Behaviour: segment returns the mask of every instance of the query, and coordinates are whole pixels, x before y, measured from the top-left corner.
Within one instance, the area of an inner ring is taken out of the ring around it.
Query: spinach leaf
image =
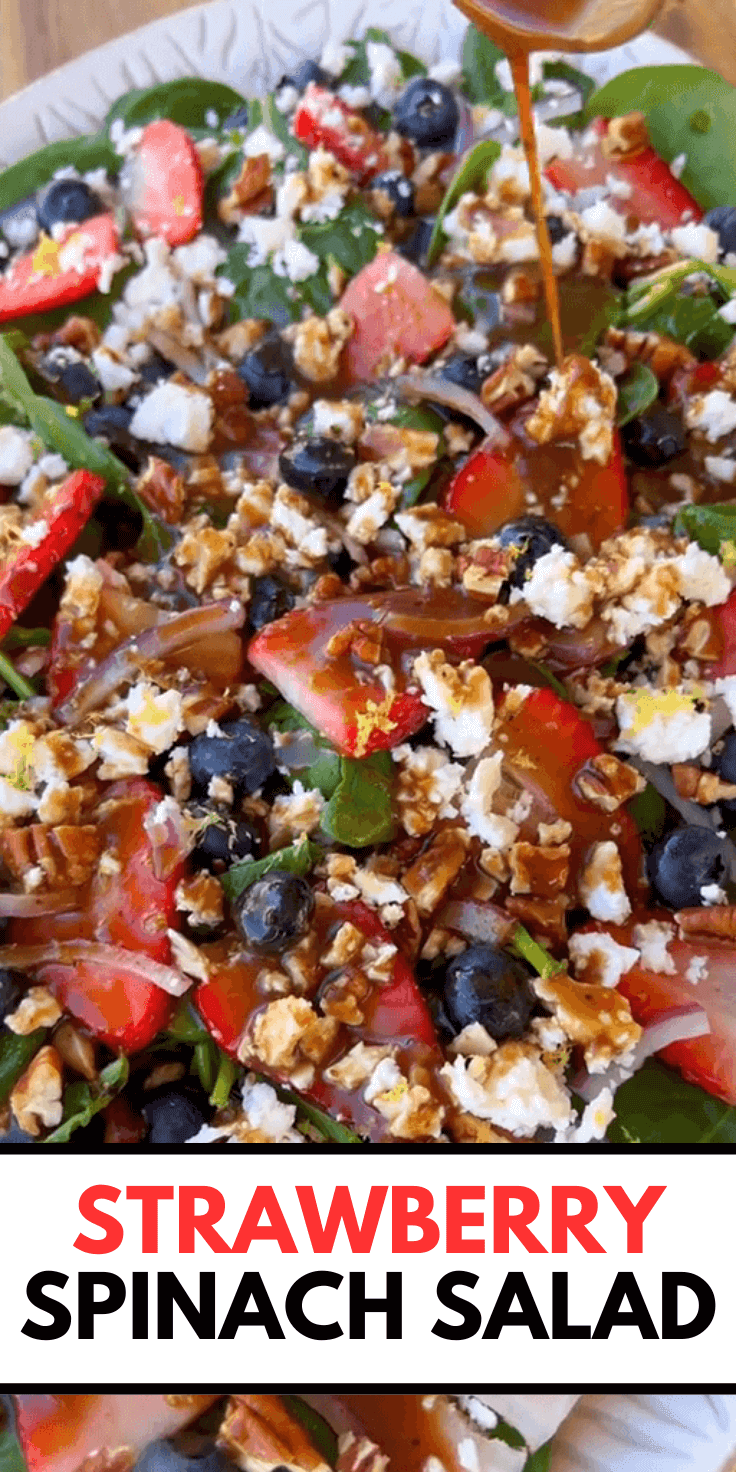
[[[585,121],[585,106],[595,89],[595,82],[591,76],[563,60],[545,61],[542,67],[544,80],[555,79],[570,83],[576,90],[580,98],[580,107],[569,113],[550,116],[546,121],[548,126],[572,129],[582,127]]]
[[[74,1131],[88,1125],[94,1116],[103,1109],[127,1083],[129,1072],[128,1059],[121,1054],[101,1071],[98,1080],[93,1082],[79,1081],[69,1084],[64,1093],[64,1113],[62,1123],[46,1139],[46,1144],[67,1143]]]
[[[251,245],[240,242],[231,248],[226,261],[217,270],[217,274],[226,276],[236,287],[230,302],[230,319],[234,321],[250,318],[265,319],[279,328],[298,320],[301,315],[301,307],[296,295],[292,296],[287,278],[276,275],[269,264],[250,266]]]
[[[711,359],[720,356],[730,344],[735,329],[719,315],[721,300],[730,297],[736,287],[736,273],[729,268],[712,266],[693,260],[664,270],[645,283],[634,283],[627,294],[622,319],[625,324],[638,330],[655,331],[687,346],[698,356]],[[701,272],[710,277],[717,289],[717,295],[691,294],[684,288],[688,278]]]
[[[7,634],[3,642],[3,649],[23,648],[33,646],[48,646],[51,641],[51,630],[46,628],[28,628],[16,624]]]
[[[736,1109],[689,1083],[657,1061],[648,1060],[640,1070],[616,1092],[617,1116],[609,1128],[607,1138],[614,1143],[736,1144]]]
[[[289,118],[276,106],[274,94],[270,93],[264,100],[262,105],[263,119],[270,130],[284,146],[287,152],[297,158],[300,169],[306,167],[309,154],[307,148],[295,137],[291,131]],[[249,127],[253,128],[253,123],[249,117]]]
[[[117,174],[122,162],[105,133],[97,135],[66,139],[50,143],[34,153],[10,166],[0,173],[0,212],[8,209],[31,195],[51,180],[60,168],[74,166],[81,174],[103,167],[111,174]]]
[[[335,1467],[337,1461],[338,1449],[337,1437],[327,1421],[298,1396],[286,1395],[282,1399],[291,1413],[305,1428],[313,1444],[329,1466]]]
[[[226,84],[195,77],[186,77],[162,83],[149,88],[131,90],[115,102],[105,118],[104,127],[108,134],[112,124],[119,118],[127,129],[142,126],[156,119],[165,118],[193,131],[210,134],[218,130],[229,115],[244,105],[247,99]],[[216,124],[208,120],[208,114],[216,114]]]
[[[667,819],[667,805],[664,798],[652,784],[647,783],[646,787],[632,799],[628,803],[627,807],[647,847],[656,842],[663,833]]]
[[[298,233],[303,243],[316,254],[326,267],[330,260],[335,260],[349,276],[354,275],[374,258],[380,237],[375,219],[363,202],[357,198],[345,204],[335,219],[309,223],[300,226]],[[299,285],[307,289],[312,277]]]
[[[388,753],[380,752],[361,760],[341,757],[341,774],[339,783],[322,815],[321,828],[337,842],[353,848],[362,848],[372,844],[389,841],[395,834],[393,811],[393,763]]]
[[[730,567],[736,560],[736,503],[728,502],[708,505],[692,504],[684,506],[678,511],[674,524],[675,535],[687,535],[709,553],[721,556]]]
[[[274,1086],[280,1099],[297,1107],[297,1117],[305,1120],[328,1141],[346,1144],[358,1144],[363,1143],[361,1136],[329,1115],[313,1103],[281,1086]],[[272,1083],[271,1079],[266,1081]]]
[[[328,741],[297,711],[285,701],[279,701],[267,712],[266,725],[282,732],[291,731],[301,731],[309,735],[313,746],[317,748],[317,756],[305,767],[291,766],[288,771],[308,789],[317,788],[325,798],[330,798],[340,782],[341,772],[341,757]]]
[[[256,880],[276,869],[284,870],[303,876],[311,869],[323,852],[318,846],[305,838],[295,844],[276,851],[259,860],[245,860],[231,867],[221,878],[221,884],[229,900],[233,901]]]
[[[184,997],[166,1030],[167,1035],[181,1043],[198,1044],[210,1036],[201,1018],[193,1007],[189,997]]]
[[[442,251],[446,237],[442,227],[445,217],[454,207],[465,192],[480,192],[485,188],[492,165],[500,155],[501,149],[500,144],[494,140],[483,140],[474,146],[461,163],[449,185],[439,208],[427,250],[427,263],[430,267]]]
[[[504,52],[473,26],[469,25],[465,33],[462,50],[463,88],[471,102],[492,107],[503,107],[509,95],[500,84],[495,69],[498,62],[505,60]]]
[[[37,694],[35,687],[16,669],[6,655],[0,651],[0,677],[15,693],[20,700],[29,699]]]
[[[26,1472],[26,1465],[16,1436],[10,1426],[6,1424],[0,1432],[0,1472]]]
[[[217,1047],[217,1070],[215,1080],[209,1094],[209,1103],[215,1108],[224,1108],[227,1104],[234,1084],[243,1077],[244,1068]]]
[[[523,1472],[549,1472],[552,1449],[552,1441],[546,1443],[534,1453],[530,1455],[524,1465]]]
[[[29,1063],[44,1041],[45,1032],[42,1028],[26,1036],[16,1035],[4,1029],[0,1035],[0,1105],[5,1104],[17,1082],[24,1072]]]
[[[369,27],[362,39],[351,41],[352,56],[339,78],[340,85],[361,86],[370,87],[371,77],[367,51],[367,43],[372,42],[387,45],[393,50],[399,61],[404,81],[416,75],[426,75],[426,68],[422,62],[412,54],[401,50],[395,47],[388,32],[377,27]],[[377,108],[377,121],[380,127],[389,127],[391,115],[387,109]]]
[[[712,70],[688,64],[638,66],[618,74],[593,93],[586,103],[585,110],[586,121],[597,115],[610,118],[641,110],[646,116],[652,107],[675,97],[687,106],[688,93],[706,84],[715,92],[729,86],[721,76]]]
[[[623,426],[641,414],[658,398],[659,384],[656,376],[648,366],[642,363],[634,363],[624,379],[620,382],[618,390],[618,401],[617,422],[619,426]]]

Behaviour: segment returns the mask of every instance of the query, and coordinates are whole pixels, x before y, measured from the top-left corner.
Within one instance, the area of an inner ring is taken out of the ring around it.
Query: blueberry
[[[663,406],[656,404],[623,427],[622,436],[624,447],[630,459],[639,466],[654,468],[665,464],[684,452],[686,440],[685,432],[680,418]]]
[[[294,386],[294,368],[291,350],[279,336],[267,338],[244,356],[236,369],[249,391],[249,407],[254,410],[269,408],[286,401]]]
[[[54,179],[39,195],[37,203],[37,216],[41,228],[49,234],[55,224],[78,223],[103,212],[104,208],[100,199],[83,180],[74,178]]]
[[[326,436],[317,435],[306,438],[297,438],[279,455],[279,470],[287,484],[297,490],[316,493],[327,499],[338,498],[345,489],[348,477],[357,462],[353,450],[339,441]]]
[[[38,238],[39,231],[35,196],[29,196],[0,212],[0,230],[5,240],[12,249],[28,249]]]
[[[188,1092],[172,1087],[160,1091],[148,1098],[142,1110],[149,1128],[145,1143],[166,1145],[183,1143],[197,1133],[206,1120],[205,1114]]]
[[[107,404],[97,408],[91,409],[84,414],[82,422],[88,434],[94,437],[105,437],[113,447],[123,444],[128,445],[131,439],[129,432],[134,410],[122,404]]]
[[[657,843],[648,856],[647,867],[649,878],[659,898],[667,905],[674,909],[697,906],[703,903],[702,888],[714,885],[721,886],[728,873],[721,839],[710,829],[694,825],[685,825],[675,830]]]
[[[713,768],[725,783],[736,783],[736,730],[731,728],[725,736],[721,750],[713,759]]]
[[[152,351],[147,359],[139,366],[138,371],[144,383],[152,386],[171,377],[175,370],[173,365],[156,352]]]
[[[329,85],[330,79],[328,75],[318,63],[311,59],[307,59],[294,67],[291,72],[282,78],[280,86],[291,86],[301,93],[311,82],[321,86]]]
[[[301,877],[283,870],[275,870],[250,884],[234,904],[235,922],[246,944],[255,951],[266,953],[276,951],[297,941],[307,930],[314,908],[314,896],[310,885]]]
[[[383,172],[374,178],[370,186],[370,193],[383,195],[388,203],[388,213],[403,218],[409,218],[414,213],[414,187],[411,181],[398,169]],[[381,200],[377,206],[382,214]]]
[[[255,580],[252,587],[252,593],[248,613],[249,621],[252,628],[258,630],[289,612],[294,606],[294,593],[274,576],[266,575]]]
[[[395,107],[394,124],[397,131],[410,139],[420,147],[441,148],[452,144],[459,121],[459,109],[453,93],[444,84],[426,77],[415,77],[406,88]]]
[[[238,130],[242,131],[248,128],[249,114],[249,106],[246,101],[224,120],[221,128],[226,132]]]
[[[202,1453],[198,1455],[181,1451],[175,1442],[163,1440],[150,1443],[141,1454],[135,1466],[135,1472],[233,1472],[233,1463],[229,1457],[210,1442],[204,1444]]]
[[[457,354],[448,360],[440,369],[440,377],[475,394],[479,393],[482,384],[486,375],[483,371],[478,358],[462,354]]]
[[[443,998],[445,1015],[457,1034],[470,1024],[480,1023],[495,1040],[522,1037],[535,1005],[528,974],[523,965],[487,944],[475,944],[449,962],[445,975]]]
[[[719,206],[710,210],[705,214],[703,222],[716,232],[719,238],[720,253],[725,254],[736,251],[736,208],[728,206]]]
[[[231,818],[228,814],[211,811],[207,816],[208,820],[202,829],[192,856],[196,866],[220,872],[239,860],[258,857],[260,846],[259,836],[253,825],[241,819]]]
[[[495,535],[501,547],[512,552],[512,563],[506,580],[511,587],[523,587],[527,576],[536,562],[556,545],[566,548],[567,543],[558,528],[541,516],[528,515],[506,522]]]
[[[562,240],[569,232],[561,217],[556,215],[551,214],[546,216],[546,220],[547,228],[551,244],[555,244]]]
[[[96,400],[101,398],[103,393],[102,385],[96,375],[78,351],[65,345],[52,348],[39,363],[39,372],[46,381],[58,385],[69,402],[79,404],[85,399]]]
[[[16,973],[5,968],[0,968],[0,1021],[15,1010],[26,990],[22,977]]]
[[[276,768],[275,755],[271,738],[247,717],[220,726],[221,735],[199,734],[189,746],[189,759],[192,778],[197,788],[206,791],[213,777],[220,777],[229,782],[240,793],[251,793],[259,789]]]
[[[419,265],[424,261],[429,244],[433,234],[434,224],[433,220],[419,219],[408,239],[396,245],[397,250],[407,259],[413,263]]]

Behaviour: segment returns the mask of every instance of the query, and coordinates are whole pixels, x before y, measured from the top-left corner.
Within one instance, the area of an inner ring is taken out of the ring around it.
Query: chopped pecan
[[[229,225],[237,224],[243,215],[258,213],[271,202],[272,194],[271,185],[271,161],[267,153],[244,158],[240,173],[231,186],[228,194],[218,202],[217,211],[222,222]]]
[[[650,142],[645,115],[642,111],[635,111],[611,119],[601,144],[603,153],[609,158],[613,160],[633,157],[648,147]]]
[[[584,765],[576,775],[574,785],[584,799],[608,813],[614,812],[624,803],[643,790],[646,784],[642,776],[632,767],[610,753],[602,752]]]
[[[554,1017],[570,1040],[583,1046],[586,1063],[594,1072],[631,1049],[641,1036],[641,1028],[633,1021],[628,1002],[614,989],[575,982],[563,972],[549,977],[533,977],[532,985],[537,997],[550,1008]]]
[[[569,845],[535,845],[525,841],[518,841],[512,845],[510,853],[511,875],[511,894],[531,894],[545,898],[551,898],[563,890],[568,878],[570,851]]]
[[[402,877],[403,886],[415,902],[420,915],[426,915],[436,908],[457,876],[465,861],[469,844],[469,836],[466,830],[458,827],[449,827],[439,831],[423,854],[419,856]]]
[[[553,899],[540,899],[532,896],[510,895],[505,902],[505,909],[533,933],[540,932],[546,939],[563,941],[567,939],[566,902],[564,895]]]
[[[549,366],[547,358],[532,344],[524,344],[513,348],[501,364],[483,383],[480,396],[484,404],[495,412],[502,412],[519,404],[533,395],[537,384],[545,375]]]
[[[52,344],[73,347],[85,356],[89,356],[101,343],[101,330],[98,324],[92,319],[80,316],[71,316],[53,333],[40,335],[34,339],[34,346],[48,347]]]
[[[306,1472],[328,1472],[326,1465],[303,1426],[289,1411],[281,1398],[275,1395],[235,1395],[230,1398],[218,1435],[218,1443],[237,1464],[249,1472],[261,1472],[265,1469],[280,1467]]]
[[[384,634],[379,624],[361,620],[353,620],[333,635],[326,647],[327,654],[335,657],[350,653],[367,664],[374,665],[382,663]]]
[[[91,1082],[97,1078],[97,1071],[95,1045],[90,1037],[80,1032],[71,1020],[65,1018],[56,1029],[54,1033],[54,1044],[64,1062],[72,1069]]]
[[[181,521],[185,505],[186,497],[184,478],[167,462],[154,455],[150,455],[144,470],[137,479],[135,488],[145,503],[165,521],[172,525],[178,525]]]
[[[62,1099],[63,1067],[61,1058],[55,1047],[46,1045],[34,1056],[10,1095],[10,1105],[20,1128],[30,1135],[37,1136],[42,1126],[51,1127],[59,1124],[62,1117]]]
[[[736,940],[736,905],[713,905],[683,909],[677,912],[674,917],[682,934],[686,936],[709,937],[731,941]]]
[[[725,782],[714,772],[703,770],[693,763],[673,763],[671,771],[676,790],[681,797],[706,806],[723,800],[731,800],[736,797],[736,784]]]
[[[0,834],[0,855],[14,879],[21,880],[32,868],[41,867],[47,887],[54,889],[85,884],[96,870],[101,848],[101,840],[94,825],[48,827],[42,824],[33,824],[27,827],[3,830]]]
[[[689,349],[656,332],[641,332],[610,326],[607,331],[605,341],[606,347],[622,353],[629,365],[635,362],[641,362],[648,365],[661,384],[668,384],[677,370],[694,367],[697,361]]]

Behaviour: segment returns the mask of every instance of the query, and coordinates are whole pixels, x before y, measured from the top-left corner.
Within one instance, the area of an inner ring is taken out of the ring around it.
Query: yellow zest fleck
[[[390,713],[394,702],[395,697],[393,692],[387,692],[380,704],[371,700],[367,701],[365,711],[358,713],[356,717],[356,756],[361,757],[365,755],[370,738],[374,731],[381,731],[389,733],[395,729],[397,722],[391,719]]]
[[[59,257],[60,248],[58,243],[47,235],[42,234],[39,243],[32,256],[32,264],[33,274],[43,276],[55,276],[60,274]]]
[[[736,542],[732,539],[721,541],[719,552],[720,558],[726,568],[733,568],[736,564]]]
[[[80,408],[76,405],[65,405],[65,411],[71,418],[75,418],[79,417],[80,413]]]
[[[382,1093],[379,1097],[381,1102],[397,1102],[407,1093],[408,1089],[407,1080],[402,1077],[392,1088]]]
[[[183,216],[186,209],[186,199],[182,194],[178,194],[172,201],[172,205],[174,212],[177,216]]]
[[[7,733],[15,760],[15,765],[7,780],[19,791],[30,791],[35,784],[32,778],[35,738],[28,725],[21,725],[16,729]]]
[[[654,692],[642,689],[633,692],[633,699],[629,698],[628,702],[632,715],[632,720],[628,731],[634,734],[644,732],[657,717],[673,717],[679,713],[693,710],[698,700],[704,697],[697,692],[688,693],[675,689]]]

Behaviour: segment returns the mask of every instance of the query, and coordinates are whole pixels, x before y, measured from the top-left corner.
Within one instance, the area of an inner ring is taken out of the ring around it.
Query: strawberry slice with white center
[[[456,323],[447,299],[414,265],[392,250],[380,249],[375,258],[359,271],[345,289],[339,306],[353,319],[354,330],[345,347],[343,357],[344,368],[349,382],[360,383],[381,375],[395,358],[402,358],[412,363],[422,363],[441,347],[453,333]]]
[[[146,125],[138,145],[125,168],[121,182],[130,209],[137,234],[142,237],[161,236],[172,246],[177,246],[192,240],[202,228],[204,183],[202,170],[194,142],[185,129],[167,119],[161,119]]]

